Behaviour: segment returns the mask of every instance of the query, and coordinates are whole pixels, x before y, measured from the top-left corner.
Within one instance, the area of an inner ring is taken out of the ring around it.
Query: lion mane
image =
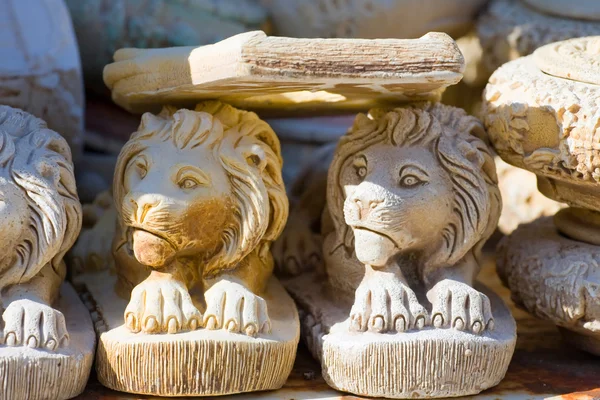
[[[337,156],[329,169],[327,193],[328,210],[336,233],[336,244],[333,249],[343,247],[350,256],[354,250],[354,238],[351,228],[346,225],[343,217],[344,192],[341,180],[342,171],[348,167],[355,154],[379,143],[384,143],[390,146],[416,146],[429,149],[446,172],[452,183],[453,193],[453,212],[441,234],[441,245],[426,260],[427,265],[434,266],[454,265],[471,250],[478,250],[492,234],[497,224],[501,209],[501,200],[493,157],[484,141],[485,132],[480,120],[466,114],[463,110],[437,103],[420,103],[388,111],[377,109],[371,110],[369,115],[359,114],[349,132],[340,139],[336,151]]]
[[[234,225],[222,233],[220,250],[208,260],[204,261],[204,278],[213,276],[227,269],[233,269],[251,253],[255,252],[263,259],[270,255],[270,245],[282,232],[288,213],[288,202],[281,174],[282,160],[279,141],[271,127],[254,113],[241,110],[217,101],[207,101],[198,104],[194,110],[179,109],[167,106],[157,115],[147,113],[143,115],[138,131],[134,133],[119,155],[113,182],[114,198],[120,221],[124,221],[121,204],[125,196],[124,177],[127,164],[138,153],[142,151],[152,142],[158,141],[181,149],[192,148],[200,145],[209,147],[228,176],[234,205]],[[121,243],[127,241],[125,234],[126,229],[121,229]],[[256,156],[257,150],[262,156]],[[260,168],[252,168],[260,164]]]
[[[46,123],[23,112],[6,106],[0,106],[0,168],[10,181],[24,192],[30,217],[24,236],[12,253],[12,260],[1,268],[2,287],[29,281],[49,263],[55,275],[53,279],[63,280],[66,270],[63,260],[64,255],[72,246],[80,232],[82,220],[82,209],[78,198],[70,149],[65,139],[55,132],[47,128]]]

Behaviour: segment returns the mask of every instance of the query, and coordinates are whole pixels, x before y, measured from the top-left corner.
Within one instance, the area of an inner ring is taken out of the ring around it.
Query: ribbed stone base
[[[498,296],[483,287],[478,288],[490,297],[495,323],[495,330],[481,335],[477,335],[456,330],[427,328],[423,330],[397,334],[358,333],[348,331],[349,304],[334,303],[327,295],[326,279],[309,274],[284,283],[301,308],[301,323],[303,335],[313,355],[321,361],[323,376],[329,385],[339,390],[367,396],[392,398],[447,397],[473,395],[498,384],[504,377],[515,348],[516,340],[516,324],[507,307]]]

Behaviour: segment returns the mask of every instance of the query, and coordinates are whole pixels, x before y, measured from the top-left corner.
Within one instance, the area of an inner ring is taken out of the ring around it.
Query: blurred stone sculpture
[[[302,321],[312,353],[321,360],[327,382],[335,388],[360,394],[398,398],[455,396],[473,394],[495,385],[503,378],[514,349],[516,336],[514,320],[500,299],[482,287],[474,287],[474,280],[480,268],[480,248],[497,226],[501,205],[493,156],[482,141],[483,127],[478,120],[455,108],[429,103],[390,110],[372,110],[369,115],[359,115],[349,133],[341,138],[328,173],[327,206],[323,219],[323,252],[326,280],[319,273],[305,274],[286,282],[286,286],[308,314]],[[457,346],[456,357],[441,356]],[[400,370],[393,360],[405,360]],[[373,358],[378,362],[361,362]],[[402,332],[406,335],[387,335]]]
[[[270,11],[277,34],[295,37],[384,38],[417,38],[429,32],[444,32],[454,37],[461,36],[469,30],[480,8],[485,4],[486,0],[397,0],[393,1],[383,0],[348,0],[344,1],[328,0],[302,1],[286,0],[262,0],[262,4]]]
[[[81,227],[81,207],[77,195],[70,150],[65,140],[55,132],[48,129],[44,122],[25,112],[5,106],[0,106],[0,217],[2,221],[1,238],[5,250],[0,260],[0,297],[2,308],[3,329],[0,349],[1,379],[6,383],[0,390],[0,397],[14,399],[67,399],[78,395],[84,390],[91,367],[95,340],[89,315],[70,285],[62,283],[67,271],[62,257],[75,241]],[[21,375],[23,370],[28,371],[26,380]]]
[[[83,68],[86,79],[86,85],[99,92],[106,92],[102,79],[102,71],[105,65],[111,62],[114,51],[126,47],[150,48],[210,44],[236,34],[255,29],[264,29],[267,24],[267,12],[255,0],[205,0],[183,1],[159,0],[65,0],[72,14],[76,34],[80,45]]]
[[[22,109],[46,121],[49,127],[62,135],[70,146],[74,157],[77,158],[83,147],[84,111],[84,100],[79,53],[68,10],[62,0],[7,0],[3,3],[0,15],[0,34],[3,38],[3,44],[0,48],[0,104]]]
[[[509,61],[532,54],[534,50],[549,43],[584,36],[600,35],[600,8],[598,2],[586,0],[576,0],[569,2],[565,2],[553,0],[492,0],[489,7],[477,21],[477,33],[482,47],[483,55],[481,59],[488,76],[503,64]]]
[[[565,338],[584,350],[600,355],[598,328],[600,318],[596,281],[600,236],[600,204],[598,151],[595,144],[599,121],[597,100],[600,95],[600,79],[596,73],[597,59],[600,47],[600,37],[587,37],[550,44],[535,51],[533,55],[521,58],[506,64],[493,74],[485,91],[484,104],[485,121],[491,140],[499,155],[508,163],[536,173],[540,190],[545,196],[570,205],[554,215],[554,225],[550,218],[542,218],[519,227],[500,244],[498,257],[498,268],[514,299],[538,317],[551,320],[563,329]]]
[[[102,383],[117,390],[166,395],[226,394],[280,388],[292,369],[299,333],[297,310],[292,301],[272,275],[274,265],[270,247],[281,231],[287,218],[288,204],[282,179],[279,141],[270,127],[253,113],[239,110],[219,102],[203,102],[193,110],[166,107],[158,116],[146,112],[138,129],[121,151],[116,168],[113,189],[118,223],[112,246],[117,282],[104,271],[84,273],[79,279],[86,284],[97,305],[101,324],[107,332],[101,334],[97,362],[98,376]],[[259,365],[262,372],[258,378],[252,375],[239,379],[239,372],[248,364]],[[205,358],[229,361],[227,365],[208,369],[194,361]],[[133,365],[151,365],[135,376],[117,373]],[[157,361],[164,357],[165,348],[178,359],[175,367]],[[181,381],[182,385],[167,384],[173,380]],[[99,285],[99,273],[105,282]],[[221,349],[214,354],[214,345]]]

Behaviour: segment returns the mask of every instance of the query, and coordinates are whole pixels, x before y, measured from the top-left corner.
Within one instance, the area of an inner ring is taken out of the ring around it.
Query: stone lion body
[[[452,327],[480,333],[494,325],[488,297],[472,288],[474,280],[480,269],[480,249],[495,229],[500,214],[501,202],[492,155],[481,138],[484,133],[482,124],[462,110],[440,104],[424,103],[387,111],[373,109],[369,115],[359,115],[350,131],[340,139],[329,170],[326,188],[326,208],[322,217],[323,256],[327,278],[336,295],[355,296],[351,315],[351,329],[361,331],[402,331],[423,327],[431,323],[436,327]],[[285,266],[291,255],[278,251],[278,262]],[[425,293],[431,304],[428,311],[416,293]],[[302,231],[302,227],[289,228]]]
[[[116,167],[113,191],[118,214],[118,229],[113,245],[121,294],[127,294],[133,289],[131,300],[125,314],[127,326],[134,331],[158,332],[194,329],[202,325],[214,329],[222,328],[254,334],[268,329],[269,322],[265,302],[260,296],[274,267],[269,245],[280,233],[287,218],[288,206],[281,174],[281,158],[278,139],[269,126],[255,115],[218,102],[203,102],[194,111],[165,108],[160,115],[145,114],[138,130],[122,150]],[[181,305],[169,304],[161,311],[151,303],[165,301],[165,292],[174,291],[183,299]],[[202,298],[188,295],[191,290],[204,292],[206,310],[201,317]],[[258,315],[252,315],[251,307],[257,307]],[[237,295],[239,304],[227,305],[226,300],[235,304]]]
[[[81,228],[82,212],[77,194],[70,150],[64,138],[47,128],[44,122],[20,110],[0,105],[0,218],[2,222],[0,237],[6,250],[0,260],[0,297],[2,301],[5,343],[9,345],[25,345],[53,350],[68,343],[68,335],[63,315],[51,307],[57,296],[66,271],[63,256],[74,243]]]

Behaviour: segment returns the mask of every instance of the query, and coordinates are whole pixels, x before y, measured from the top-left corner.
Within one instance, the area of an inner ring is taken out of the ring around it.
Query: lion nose
[[[144,199],[142,195],[142,198],[137,201],[133,198],[130,199],[133,208],[133,212],[136,218],[139,223],[143,223],[148,213],[151,209],[159,204],[159,201],[154,199]]]
[[[360,214],[360,219],[362,220],[367,219],[372,210],[377,209],[377,206],[383,202],[383,200],[375,199],[371,199],[367,200],[358,198],[354,199],[354,200],[358,207]]]

